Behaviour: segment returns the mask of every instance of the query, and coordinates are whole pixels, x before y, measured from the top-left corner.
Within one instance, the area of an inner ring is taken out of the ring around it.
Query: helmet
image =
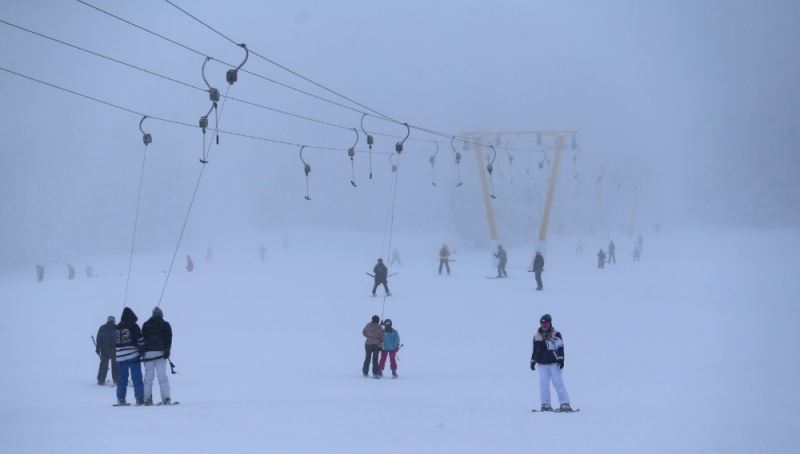
[[[540,323],[549,322],[547,323],[552,323],[552,319],[550,314],[544,314],[540,319]]]
[[[392,326],[392,320],[387,318],[387,319],[384,320],[383,324],[386,326]]]

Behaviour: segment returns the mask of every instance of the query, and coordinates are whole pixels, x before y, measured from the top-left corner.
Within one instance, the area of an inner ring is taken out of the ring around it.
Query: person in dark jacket
[[[384,332],[379,323],[380,319],[378,315],[373,315],[370,322],[366,325],[362,331],[363,336],[366,338],[365,343],[365,357],[362,369],[363,376],[367,378],[371,359],[372,367],[373,378],[377,379],[381,378],[381,371],[379,365],[378,356],[381,349],[384,337]]]
[[[75,273],[76,273],[74,268],[71,264],[67,264],[68,272],[68,279],[71,280],[75,278]]]
[[[606,261],[606,256],[603,250],[601,249],[600,249],[597,256],[598,258],[598,268],[600,269],[604,269],[604,265]]]
[[[497,272],[498,270],[497,278],[508,277],[505,269],[507,261],[507,255],[505,250],[501,245],[497,245],[497,252],[493,255],[498,259]]]
[[[36,267],[37,280],[38,282],[42,282],[44,278],[45,274],[45,270],[44,266],[37,264]]]
[[[543,286],[541,277],[544,269],[544,259],[540,251],[536,251],[535,257],[533,263],[533,272],[535,273],[535,277],[537,284],[536,290],[542,290]]]
[[[439,252],[439,256],[440,262],[438,270],[438,274],[441,275],[443,267],[445,267],[448,275],[450,275],[449,256],[450,258],[451,253],[447,245],[443,244]]]
[[[372,291],[372,295],[376,297],[376,292],[379,285],[383,284],[386,296],[390,296],[391,294],[388,288],[387,277],[388,279],[388,270],[381,259],[379,258],[376,265],[373,269],[374,277],[374,285]]]
[[[550,400],[550,384],[551,380],[556,390],[560,404],[559,411],[572,411],[570,406],[568,393],[562,379],[562,370],[564,366],[564,350],[562,336],[552,325],[552,318],[548,313],[540,317],[540,326],[533,339],[533,351],[530,363],[531,370],[536,370],[535,364],[539,364],[539,384],[541,404],[541,411],[552,411]]]
[[[194,264],[192,259],[190,255],[186,255],[186,261],[187,261],[186,265],[185,269],[186,267],[187,272],[192,272],[194,268]]]
[[[152,312],[152,316],[142,325],[142,333],[144,340],[144,353],[143,360],[145,368],[144,385],[144,405],[152,405],[152,387],[155,373],[157,373],[162,404],[170,404],[170,386],[167,373],[168,359],[170,355],[172,340],[172,332],[170,324],[164,320],[162,311],[159,307],[155,307]]]
[[[392,328],[392,320],[387,318],[382,324],[384,325],[384,333],[382,349],[381,348],[379,365],[381,376],[385,366],[386,360],[388,355],[393,378],[397,378],[397,353],[401,345],[398,331]]]
[[[615,250],[616,248],[614,243],[612,239],[609,244],[608,249],[608,263],[616,263],[615,254]]]
[[[126,306],[123,310],[120,323],[116,327],[117,334],[116,351],[116,359],[119,371],[119,375],[117,383],[117,393],[118,405],[128,405],[126,401],[127,385],[129,374],[133,382],[136,404],[141,406],[144,402],[143,395],[143,385],[140,359],[144,348],[144,340],[139,325],[136,323],[138,319],[134,312]]]
[[[111,362],[111,371],[113,383],[116,385],[118,381],[118,375],[119,373],[115,355],[115,350],[117,338],[115,316],[109,316],[106,323],[99,327],[96,338],[96,353],[100,358],[100,363],[97,378],[98,385],[104,385],[108,371],[108,363]]]

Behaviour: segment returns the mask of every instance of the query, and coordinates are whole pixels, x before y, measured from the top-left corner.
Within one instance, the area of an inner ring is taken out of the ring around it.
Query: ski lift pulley
[[[143,135],[142,139],[145,146],[150,145],[148,144],[152,143],[152,138],[151,134],[145,132],[142,128],[143,121],[149,116],[145,115],[144,115],[140,121],[139,126],[139,128]]]
[[[241,69],[248,59],[249,55],[249,51],[245,43],[241,43],[237,45],[243,48],[246,52],[244,60],[234,69],[229,69],[226,73],[226,79],[229,85],[233,85],[238,79],[238,71]]]

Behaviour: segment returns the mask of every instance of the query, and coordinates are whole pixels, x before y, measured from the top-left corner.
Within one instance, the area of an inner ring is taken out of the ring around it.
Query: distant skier
[[[70,280],[74,279],[76,273],[74,268],[71,264],[67,264],[68,272],[68,279]]]
[[[616,263],[615,254],[615,250],[616,248],[614,243],[612,239],[609,244],[608,249],[608,259],[607,261],[610,265],[610,263]]]
[[[446,244],[443,244],[439,252],[439,258],[440,262],[438,270],[438,274],[441,275],[443,267],[445,267],[448,275],[450,275],[451,270],[449,264],[449,259],[451,252]]]
[[[639,234],[637,240],[637,245],[640,251],[642,250],[643,240],[643,235],[641,234]]]
[[[398,378],[396,355],[400,347],[400,340],[399,333],[395,330],[393,328],[391,319],[385,319],[383,323],[384,327],[384,332],[383,343],[380,355],[380,360],[379,364],[380,374],[382,376],[386,361],[387,354],[390,360],[390,368],[392,372],[392,378]]]
[[[192,259],[190,255],[187,254],[186,256],[186,260],[187,262],[185,267],[187,272],[192,272],[194,268],[194,264]]]
[[[378,360],[379,354],[384,337],[384,332],[379,323],[380,319],[378,315],[373,315],[370,322],[366,325],[362,331],[363,336],[366,338],[365,343],[365,357],[362,369],[363,376],[367,378],[371,359],[372,367],[373,378],[381,378],[381,373]]]
[[[260,259],[261,261],[265,261],[266,257],[267,249],[264,243],[262,243],[260,247],[259,252]]]
[[[605,262],[606,260],[606,256],[603,250],[601,248],[598,253],[598,268],[600,269],[604,269]]]
[[[507,254],[505,250],[501,245],[497,245],[497,252],[493,255],[498,259],[497,270],[497,278],[508,277],[505,269],[507,261]]]
[[[144,405],[153,405],[152,394],[152,387],[155,373],[157,373],[162,403],[167,405],[171,404],[170,393],[170,386],[167,373],[168,359],[170,355],[172,340],[172,332],[170,324],[164,320],[162,310],[158,307],[154,307],[151,318],[142,325],[142,333],[144,340],[144,351],[143,360],[145,368],[144,385]]]
[[[207,246],[205,259],[206,261],[210,261],[212,259],[213,255],[213,250],[211,246]]]
[[[373,269],[374,277],[374,285],[372,291],[372,295],[376,297],[376,293],[378,286],[382,284],[385,290],[386,296],[391,296],[388,286],[387,280],[388,276],[388,270],[380,257]]]
[[[539,363],[539,386],[541,405],[540,411],[552,411],[550,395],[550,382],[555,387],[560,405],[559,411],[573,411],[570,406],[568,393],[562,379],[562,370],[564,366],[564,349],[561,333],[554,329],[550,314],[545,314],[540,319],[540,326],[533,338],[533,350],[530,363],[531,370],[535,370],[535,365]]]
[[[87,265],[85,269],[85,271],[87,278],[94,278],[93,268],[89,265]]]
[[[122,311],[121,321],[116,327],[117,334],[116,351],[116,359],[119,371],[116,394],[118,401],[117,405],[128,405],[126,401],[127,386],[129,374],[133,382],[136,405],[142,405],[144,401],[141,365],[140,361],[144,346],[144,341],[140,327],[136,322],[137,318],[134,312],[126,306]]]
[[[542,278],[541,277],[544,270],[544,259],[540,251],[536,251],[535,257],[533,263],[532,269],[535,274],[535,278],[537,283],[537,287],[536,290],[543,290]]]
[[[42,282],[44,278],[45,274],[45,269],[43,265],[37,264],[36,266],[37,282]]]
[[[638,245],[634,247],[634,248],[632,256],[634,262],[639,262],[640,260],[641,250],[639,246]]]
[[[402,266],[402,265],[399,252],[395,247],[392,252],[391,260],[390,261],[390,265],[392,265],[396,263],[400,266]]]
[[[100,363],[97,375],[97,381],[98,385],[104,385],[108,371],[108,363],[111,362],[111,372],[113,383],[117,385],[119,374],[118,367],[115,355],[115,350],[117,339],[115,316],[108,316],[107,322],[99,327],[96,338],[96,353],[100,359]]]
[[[583,242],[580,238],[576,247],[576,255],[584,255]]]

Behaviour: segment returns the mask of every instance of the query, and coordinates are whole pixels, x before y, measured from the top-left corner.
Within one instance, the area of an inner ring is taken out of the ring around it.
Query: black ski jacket
[[[116,326],[114,323],[108,322],[99,327],[96,338],[96,353],[101,353],[105,356],[110,356],[114,353],[117,341]]]
[[[373,270],[374,274],[376,280],[380,282],[385,281],[387,278],[388,270],[384,264],[380,263],[379,263],[377,264],[376,264]]]
[[[119,362],[139,359],[143,349],[144,342],[140,327],[135,323],[138,319],[133,311],[129,308],[125,307],[122,314],[120,323],[116,327],[117,334],[116,347],[116,360]]]
[[[564,365],[564,348],[561,333],[553,329],[548,334],[544,334],[540,328],[535,335],[533,339],[533,352],[530,361],[541,364],[552,364],[556,363]]]
[[[144,351],[159,351],[164,352],[164,357],[169,357],[169,351],[171,350],[172,336],[172,332],[170,324],[161,317],[154,317],[149,318],[143,325],[142,332],[144,339]],[[154,359],[158,359],[158,357],[146,357],[145,361]]]
[[[538,253],[535,257],[533,264],[533,271],[543,271],[544,267],[544,259],[542,255]]]

